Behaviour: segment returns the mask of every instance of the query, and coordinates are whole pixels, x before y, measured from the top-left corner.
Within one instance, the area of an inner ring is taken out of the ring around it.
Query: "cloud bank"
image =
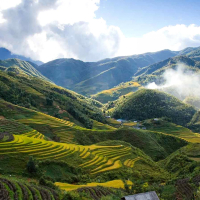
[[[138,38],[126,38],[118,26],[108,26],[106,22],[103,18],[96,18],[95,13],[98,9],[100,4],[100,0],[7,0],[5,1],[0,1],[0,46],[7,48],[14,53],[23,55],[38,60],[45,62],[58,58],[64,57],[68,58],[72,57],[78,59],[86,61],[95,61],[109,57],[137,54],[151,51],[156,51],[164,49],[179,50],[189,46],[200,46],[200,26],[192,25],[187,26],[183,24],[174,26],[169,26],[153,32],[148,33]]]
[[[161,90],[165,92],[169,93],[177,97],[182,100],[183,100],[187,97],[196,97],[200,98],[200,74],[187,68],[184,64],[179,63],[176,69],[167,69],[162,76],[163,76],[164,82],[164,84],[162,85],[158,85],[154,82],[150,83],[147,87],[149,89],[156,89]]]

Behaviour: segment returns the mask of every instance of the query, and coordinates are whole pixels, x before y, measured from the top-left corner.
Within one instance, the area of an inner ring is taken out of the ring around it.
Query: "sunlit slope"
[[[44,135],[28,126],[25,125],[15,120],[4,119],[0,119],[0,132],[3,133],[7,133],[12,134],[21,135],[29,137],[38,138],[36,139],[41,139],[50,140],[49,138],[44,136]]]
[[[0,116],[8,118],[17,120],[17,121],[30,127],[36,130],[41,133],[45,136],[57,141],[69,143],[73,143],[76,142],[74,139],[75,134],[80,131],[93,131],[78,126],[72,122],[57,118],[51,116],[46,114],[29,109],[6,102],[2,100],[0,100]],[[94,121],[94,130],[98,129],[103,130],[114,130],[116,129],[112,127],[101,123],[96,121]]]
[[[109,140],[118,140],[127,142],[134,146],[139,148],[145,152],[148,155],[155,160],[163,159],[174,151],[188,143],[178,138],[170,136],[164,134],[151,131],[138,130],[131,128],[123,128],[117,129],[107,125],[94,121],[94,127],[92,130],[80,127],[69,121],[63,120],[50,116],[46,114],[34,111],[33,110],[14,105],[4,101],[0,101],[0,116],[17,120],[17,121],[26,125],[37,131],[47,137],[59,142],[71,143],[75,143],[85,145],[91,145],[95,143],[101,142],[105,142]],[[116,167],[120,167],[120,163],[113,160]],[[109,165],[106,166],[109,167]]]
[[[104,146],[94,145],[86,146],[71,144],[59,143],[51,141],[47,141],[21,135],[14,135],[14,140],[9,142],[5,142],[0,139],[0,154],[2,158],[2,164],[7,156],[15,158],[23,158],[26,160],[31,156],[38,160],[54,160],[70,162],[70,160],[73,160],[74,165],[79,167],[94,175],[100,173],[119,169],[125,167],[129,167],[133,168],[135,165],[127,165],[127,160],[135,160],[135,162],[140,160],[144,162],[148,163],[153,166],[155,165],[153,161],[141,151],[139,149],[128,146],[123,145],[109,146]]]
[[[158,119],[158,121],[155,121],[154,119],[150,119],[142,122],[142,123],[148,130],[157,131],[155,132],[160,132],[175,136],[185,140],[189,142],[195,143],[199,143],[200,141],[200,135],[199,133],[195,133],[191,130],[187,128],[180,125],[175,124],[171,122],[169,122],[163,119]]]
[[[2,70],[9,72],[13,72],[19,74],[26,75],[34,77],[37,77],[47,81],[51,81],[49,79],[44,76],[32,65],[28,62],[19,59],[13,58],[12,59],[2,60],[0,60],[1,71]]]
[[[100,108],[102,105],[101,103],[93,99],[87,98],[72,91],[65,89],[47,81],[38,78],[20,74],[14,73],[7,73],[0,70],[0,98],[8,102],[28,108],[49,114],[53,116],[71,121],[75,123],[80,126],[92,129],[93,124],[92,120],[94,120],[105,123],[105,118]]]
[[[182,125],[186,125],[192,118],[196,111],[195,108],[184,103],[171,95],[156,90],[142,89],[134,93],[128,97],[122,102],[114,108],[114,110],[112,114],[114,118],[129,119],[138,120],[142,120],[154,118],[167,117],[171,119],[174,123]]]
[[[92,183],[88,183],[85,185],[76,185],[64,183],[56,182],[55,185],[60,187],[62,189],[68,191],[70,191],[85,187],[93,187],[100,186],[112,188],[119,188],[124,189],[124,184],[122,180],[112,180],[114,181],[110,181],[103,183],[98,183],[94,182]],[[129,185],[130,185],[134,184],[130,181],[125,182]]]
[[[131,82],[122,83],[119,85],[115,87],[108,90],[104,90],[96,94],[91,96],[92,98],[101,102],[102,103],[107,103],[109,101],[113,101],[117,100],[120,96],[128,94],[128,93],[137,91],[141,86],[139,83],[133,81],[129,81]]]

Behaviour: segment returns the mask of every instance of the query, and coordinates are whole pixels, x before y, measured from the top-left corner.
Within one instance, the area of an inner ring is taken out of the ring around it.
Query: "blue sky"
[[[97,18],[102,17],[105,19],[108,25],[113,25],[118,26],[127,37],[138,37],[148,32],[157,30],[163,27],[170,25],[183,24],[187,25],[194,24],[199,25],[200,23],[199,19],[200,19],[200,0],[101,0],[99,8],[96,13]]]
[[[14,53],[29,57],[36,60],[40,60],[44,62],[59,58],[72,58],[87,61],[96,61],[107,58],[159,51],[164,49],[168,49],[176,51],[181,50],[187,47],[195,47],[200,46],[200,14],[199,10],[200,6],[200,1],[194,0],[165,0],[167,1],[159,0],[4,0],[0,0],[0,47],[5,47]]]

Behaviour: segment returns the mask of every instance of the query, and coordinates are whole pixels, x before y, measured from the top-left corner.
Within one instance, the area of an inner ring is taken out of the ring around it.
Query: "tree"
[[[48,106],[52,106],[53,104],[53,99],[47,97],[46,100],[46,105]]]
[[[37,167],[34,159],[32,158],[34,157],[30,157],[28,162],[27,165],[27,169],[29,173],[36,173],[37,171]]]

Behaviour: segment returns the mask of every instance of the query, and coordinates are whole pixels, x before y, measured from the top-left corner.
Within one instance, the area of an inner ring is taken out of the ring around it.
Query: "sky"
[[[4,47],[17,54],[46,62],[59,58],[72,58],[87,61],[96,61],[107,58],[159,51],[159,50],[168,49],[176,51],[181,50],[187,47],[195,47],[200,46],[200,14],[199,10],[200,6],[200,1],[196,0],[191,1],[185,0],[170,0],[166,1],[162,0],[5,0],[0,0],[0,47]]]

